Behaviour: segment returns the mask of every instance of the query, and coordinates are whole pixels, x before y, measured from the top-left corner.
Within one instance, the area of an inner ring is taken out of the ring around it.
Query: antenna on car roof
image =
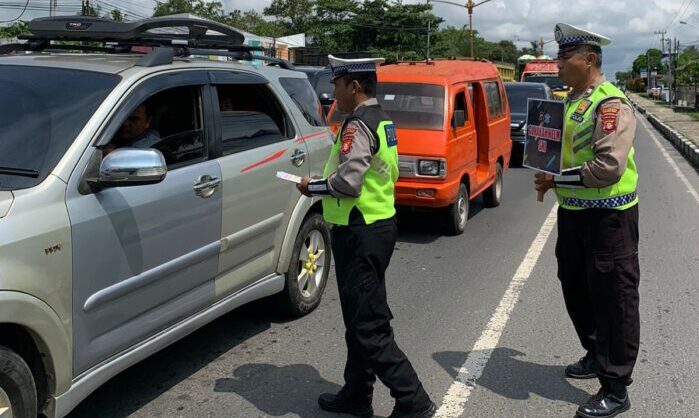
[[[295,68],[285,60],[251,54],[255,51],[263,51],[264,48],[244,45],[245,36],[239,31],[229,26],[188,14],[179,14],[140,20],[132,22],[118,22],[103,18],[84,16],[65,16],[40,18],[30,21],[28,25],[29,35],[20,35],[19,38],[28,42],[0,46],[0,54],[5,54],[20,50],[31,51],[64,50],[112,53],[144,53],[131,49],[136,46],[144,46],[154,48],[138,61],[138,66],[154,66],[172,63],[175,56],[185,58],[193,55],[224,56],[247,61],[258,60],[287,69]],[[51,41],[68,41],[102,43],[104,46],[78,44],[74,45],[56,44]]]

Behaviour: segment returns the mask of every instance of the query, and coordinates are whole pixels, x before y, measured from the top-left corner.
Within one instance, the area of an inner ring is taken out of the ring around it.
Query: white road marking
[[[514,275],[505,293],[493,315],[461,367],[455,380],[444,397],[441,405],[436,415],[437,418],[458,418],[464,413],[466,403],[483,371],[486,366],[493,351],[497,346],[512,312],[519,298],[521,291],[532,272],[553,229],[557,219],[557,203],[551,210]]]
[[[639,116],[639,119],[649,134],[651,138],[655,143],[663,155],[666,160],[672,167],[676,175],[684,184],[687,188],[687,192],[691,194],[694,198],[699,205],[699,194],[689,181],[682,171],[680,169],[677,164],[667,151],[662,145],[660,141],[654,132],[653,133],[654,128],[652,128],[645,119]]]

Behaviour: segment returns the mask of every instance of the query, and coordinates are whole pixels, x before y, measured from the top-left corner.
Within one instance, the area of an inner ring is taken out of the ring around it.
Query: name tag
[[[397,145],[397,137],[394,124],[390,124],[385,126],[385,131],[387,143],[389,147],[392,147]]]

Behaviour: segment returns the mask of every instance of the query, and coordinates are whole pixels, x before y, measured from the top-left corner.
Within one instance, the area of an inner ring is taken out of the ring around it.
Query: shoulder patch
[[[392,147],[397,145],[397,137],[394,124],[389,124],[384,127],[385,131],[387,143],[389,147]]]
[[[347,154],[351,151],[352,145],[357,128],[348,126],[342,131],[341,142],[341,154]]]
[[[615,132],[617,129],[618,115],[620,111],[620,104],[615,101],[613,102],[606,102],[601,105],[599,110],[602,126],[602,130],[607,134]]]

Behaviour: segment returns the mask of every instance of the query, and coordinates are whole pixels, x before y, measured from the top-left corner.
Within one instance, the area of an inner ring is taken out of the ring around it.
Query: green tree
[[[118,9],[114,9],[109,13],[108,17],[113,20],[118,22],[122,22],[124,21],[124,17],[123,13],[119,10]]]
[[[677,61],[676,82],[680,85],[696,84],[699,80],[699,50],[694,46],[690,46],[683,51],[678,57]]]
[[[17,21],[5,27],[0,27],[0,38],[14,38],[21,34],[28,34],[29,32],[27,26],[27,22],[21,21]]]
[[[632,67],[632,72],[636,75],[640,75],[640,70],[643,68],[649,68],[649,70],[657,69],[658,73],[664,73],[666,66],[661,62],[662,56],[662,52],[657,49],[649,49],[647,52],[640,55],[634,60]],[[650,69],[648,64],[650,60]]]
[[[304,32],[309,28],[309,24],[313,18],[314,7],[316,2],[313,0],[273,0],[271,5],[264,9],[264,15],[275,17],[278,23],[282,23],[293,33],[299,33]]]

